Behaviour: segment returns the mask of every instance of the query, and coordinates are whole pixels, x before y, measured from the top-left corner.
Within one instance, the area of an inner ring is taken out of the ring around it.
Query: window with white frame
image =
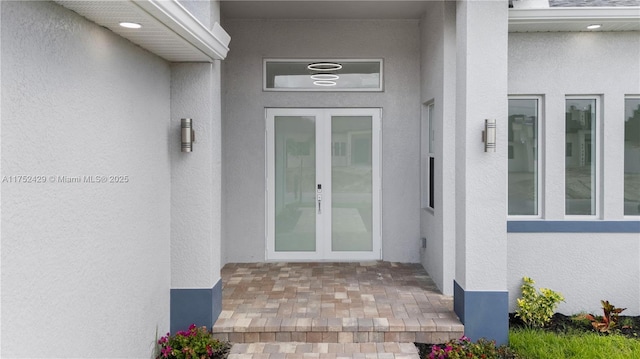
[[[435,160],[434,156],[435,146],[434,103],[430,103],[424,106],[422,115],[421,132],[422,153],[421,156],[421,171],[422,175],[421,186],[421,200],[422,208],[434,209],[434,172]]]
[[[540,177],[539,144],[540,140],[539,131],[542,100],[540,96],[510,96],[508,110],[508,215],[513,216],[539,216],[541,211],[540,206]]]
[[[383,91],[383,59],[377,59],[293,59],[265,59],[263,73],[263,91]]]
[[[589,97],[581,96],[567,96],[565,110],[565,140],[566,144],[565,163],[565,215],[597,216],[598,178],[598,145],[599,108],[599,98],[593,96]]]
[[[640,96],[628,96],[625,98],[624,133],[624,216],[640,216]]]

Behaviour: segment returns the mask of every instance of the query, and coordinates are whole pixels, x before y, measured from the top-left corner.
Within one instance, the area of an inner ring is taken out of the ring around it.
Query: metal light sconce
[[[484,131],[482,131],[482,139],[484,143],[484,152],[496,152],[496,119],[485,119]]]
[[[195,141],[195,133],[192,127],[192,118],[181,118],[181,152],[192,152],[192,146]]]

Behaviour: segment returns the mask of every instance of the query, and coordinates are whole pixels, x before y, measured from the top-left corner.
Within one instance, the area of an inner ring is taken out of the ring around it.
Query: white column
[[[221,250],[221,173],[220,62],[210,64],[172,64],[171,101],[171,141],[170,145],[172,174],[171,213],[171,331],[181,330],[191,324],[212,326],[221,310],[220,254]],[[196,140],[190,153],[180,152],[180,118],[192,118]]]
[[[457,54],[456,101],[456,249],[455,296],[456,310],[463,321],[467,335],[474,339],[484,336],[502,342],[508,341],[507,244],[506,222],[507,204],[507,137],[508,1],[457,1],[456,22]],[[485,152],[481,136],[485,119],[497,119],[497,152]]]

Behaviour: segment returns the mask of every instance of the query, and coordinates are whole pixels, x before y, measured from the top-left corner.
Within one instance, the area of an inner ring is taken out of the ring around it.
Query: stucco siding
[[[451,121],[455,116],[455,56],[456,52],[455,37],[455,3],[430,2],[421,23],[421,103],[434,105],[433,127],[435,132],[434,147],[434,209],[421,209],[421,236],[426,239],[426,248],[421,249],[421,262],[442,292],[448,295],[453,295],[453,279],[455,268],[455,182],[455,121]],[[427,158],[428,138],[423,138],[421,144],[422,166],[427,166]],[[428,191],[427,170],[421,180],[424,190]],[[426,128],[421,130],[424,137],[427,133]],[[428,117],[422,113],[423,121]]]
[[[510,295],[510,312],[517,309],[516,300],[521,294],[520,288],[524,275],[533,278],[536,282],[536,287],[545,287],[562,293],[566,301],[559,306],[558,311],[568,315],[584,311],[596,314],[601,312],[600,300],[608,300],[617,307],[627,308],[624,315],[640,315],[640,242],[637,234],[561,233],[508,233],[508,258],[509,274],[508,283]]]
[[[600,165],[597,179],[600,192],[597,205],[599,214],[594,220],[624,220],[623,206],[624,184],[624,95],[640,94],[640,38],[637,33],[563,33],[509,34],[509,94],[542,95],[544,103],[541,130],[544,137],[542,152],[542,188],[543,218],[550,220],[565,220],[565,96],[570,95],[595,95],[602,100],[601,121],[597,138],[600,148],[597,159]],[[630,308],[625,313],[637,315],[640,311],[639,293],[640,289],[640,238],[639,234],[594,233],[584,234],[510,233],[508,237],[509,283],[511,306],[513,310],[518,293],[521,277],[525,275],[534,278],[542,286],[547,286],[564,294],[568,301],[559,308],[566,313],[581,311],[598,311],[600,299],[608,299],[617,306]]]
[[[171,126],[172,140],[170,144],[172,172],[171,177],[171,280],[172,288],[212,288],[220,278],[221,202],[221,155],[220,85],[220,61],[212,64],[171,64]],[[180,152],[180,118],[192,118],[196,139],[191,153]]]
[[[419,41],[419,23],[413,20],[363,21],[295,21],[231,20],[223,24],[233,39],[229,55],[223,66],[223,217],[224,249],[226,262],[259,262],[265,260],[265,130],[264,109],[268,107],[365,107],[382,108],[382,236],[383,258],[390,261],[419,262],[419,120],[420,116]],[[262,64],[263,58],[383,58],[385,75],[384,92],[378,93],[339,92],[330,93],[262,92]]]
[[[2,176],[45,176],[46,183],[2,183],[2,357],[85,357],[90,358],[151,357],[157,333],[165,334],[169,326],[170,259],[169,254],[170,193],[169,128],[170,70],[167,62],[52,2],[2,1],[1,45],[2,59]],[[126,183],[111,183],[113,178],[107,177],[107,183],[63,182],[63,176],[127,176]]]

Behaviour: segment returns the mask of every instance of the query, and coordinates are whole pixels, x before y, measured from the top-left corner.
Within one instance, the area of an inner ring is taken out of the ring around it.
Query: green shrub
[[[214,338],[205,326],[199,328],[192,324],[187,331],[180,331],[173,336],[168,333],[157,341],[159,345],[157,359],[218,359],[226,358],[228,352],[230,348],[229,343],[220,341]]]
[[[549,323],[559,303],[564,301],[564,297],[559,293],[546,288],[540,288],[540,293],[535,289],[533,280],[528,277],[523,277],[523,285],[521,286],[522,294],[522,298],[517,298],[518,309],[515,314],[529,327],[543,327]]]

